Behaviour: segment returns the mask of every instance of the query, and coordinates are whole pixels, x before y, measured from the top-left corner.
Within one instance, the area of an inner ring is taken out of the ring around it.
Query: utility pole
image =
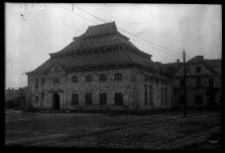
[[[186,78],[186,56],[185,58],[186,54],[185,56],[185,51],[183,51],[183,71],[184,85],[184,117],[187,117],[187,86],[186,81],[187,83]]]

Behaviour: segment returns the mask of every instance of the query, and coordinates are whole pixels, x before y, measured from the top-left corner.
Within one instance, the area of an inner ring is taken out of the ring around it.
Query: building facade
[[[222,92],[221,83],[221,72],[222,68],[221,65],[221,61],[220,59],[210,60],[206,59],[205,60],[203,56],[197,56],[187,61],[186,66],[186,79],[187,97],[187,101],[188,107],[201,108],[206,107],[210,109],[214,109],[219,107],[221,102],[221,90]],[[168,72],[168,67],[172,67],[174,71],[171,73],[175,73],[170,76],[170,80],[171,84],[173,87],[174,103],[174,107],[179,107],[177,108],[183,107],[184,103],[184,80],[185,82],[183,75],[183,63],[174,63],[172,64],[166,64],[163,66]]]
[[[167,77],[159,72],[155,64],[151,59],[151,55],[143,52],[133,45],[126,36],[122,35],[116,28],[115,22],[94,26],[89,26],[86,32],[79,37],[75,37],[70,44],[58,52],[50,54],[50,58],[40,66],[33,71],[26,73],[28,76],[28,89],[26,109],[46,109],[55,110],[86,109],[139,110],[143,110],[165,108],[170,108],[172,100],[171,96],[172,88],[167,82]]]

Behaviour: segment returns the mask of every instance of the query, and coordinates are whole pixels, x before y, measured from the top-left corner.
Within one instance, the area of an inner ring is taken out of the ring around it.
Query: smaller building
[[[23,87],[22,89],[21,87],[17,89],[11,88],[9,88],[5,90],[5,104],[6,108],[13,108],[20,109],[24,109],[24,106],[26,98],[27,90],[26,92],[27,87]]]
[[[187,101],[188,107],[200,107],[198,108],[206,107],[212,109],[216,108],[220,106],[221,98],[221,64],[222,60],[220,59],[210,60],[206,59],[205,60],[203,56],[197,56],[187,61],[186,66],[186,74],[187,96]],[[176,62],[178,63],[162,64],[161,65],[163,72],[170,76],[170,83],[171,83],[173,87],[174,101],[174,106],[179,108],[184,106],[184,85],[185,81],[183,77],[183,63],[182,63]]]

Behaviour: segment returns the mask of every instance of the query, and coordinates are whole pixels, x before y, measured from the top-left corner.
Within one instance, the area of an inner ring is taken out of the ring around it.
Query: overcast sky
[[[182,60],[182,55],[176,53],[184,50],[188,53],[187,60],[197,55],[202,55],[208,59],[222,58],[222,16],[221,14],[222,10],[220,5],[198,5],[184,4],[180,5],[172,4],[74,4],[74,8],[71,4],[19,3],[5,3],[6,10],[5,14],[6,50],[6,88],[11,87],[23,87],[27,85],[27,77],[24,73],[33,70],[50,58],[49,53],[58,52],[72,41],[73,37],[78,36],[85,32],[88,26],[104,23],[81,10],[84,10],[108,22],[115,21],[117,27],[120,32],[130,38],[131,42],[143,51],[152,55],[153,61],[159,61],[163,63],[174,62],[178,59]],[[132,36],[121,30],[124,30],[138,37]],[[150,42],[148,44],[140,39],[145,39]],[[158,45],[151,45],[153,43]],[[157,47],[159,45],[164,47]]]

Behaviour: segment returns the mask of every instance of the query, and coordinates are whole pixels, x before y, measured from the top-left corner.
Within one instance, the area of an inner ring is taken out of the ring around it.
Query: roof
[[[99,48],[107,46],[116,45],[122,44],[127,45],[137,50],[141,51],[128,40],[124,38],[121,34],[116,33],[112,33],[114,34],[103,35],[96,37],[92,37],[84,39],[80,38],[79,37],[64,48],[60,51],[56,53],[51,54],[54,55],[60,55],[72,53],[76,53],[80,51],[80,50],[94,48]]]
[[[204,57],[202,56],[196,56],[194,57],[188,61],[187,60],[187,64],[203,64],[212,72],[217,75],[221,75],[221,65],[222,60],[220,59],[204,59]],[[158,62],[158,70],[163,74],[169,77],[173,77],[178,70],[182,67],[183,63],[177,63],[179,62],[163,64]]]
[[[214,59],[210,60],[208,59],[203,61],[205,66],[209,69],[214,73],[220,76],[221,76],[222,68],[221,64],[222,66],[222,60],[220,59]]]
[[[109,22],[111,23],[102,24],[93,26],[89,26],[85,33],[80,36],[82,38],[92,37],[102,35],[116,32],[117,30],[115,23],[116,22]]]
[[[129,65],[133,64],[143,66],[148,68],[154,71],[156,70],[154,62],[151,61],[151,55],[143,52],[140,50],[129,41],[129,39],[117,31],[116,26],[114,21],[110,23],[93,26],[89,26],[85,33],[80,36],[75,38],[72,42],[61,50],[55,53],[49,55],[52,57],[46,61],[41,65],[33,71],[26,74],[34,73],[39,74],[43,73],[47,73],[50,68],[54,65],[60,66],[63,70],[68,72],[83,69],[97,68],[110,66],[111,67],[114,65]],[[106,51],[97,53],[91,52],[87,54],[78,54],[85,50],[108,47],[112,46],[123,46],[122,49],[111,51]]]
[[[179,70],[183,63],[180,63],[177,62],[173,63],[168,63],[166,64],[158,63],[158,65],[160,69],[161,74],[162,74],[168,77],[173,77],[178,70]]]
[[[110,52],[106,52],[99,54],[90,54],[79,56],[69,56],[61,58],[49,59],[44,63],[36,69],[33,71],[38,74],[47,73],[50,68],[55,64],[59,66],[64,70],[68,72],[69,72],[82,69],[88,69],[98,67],[104,67],[116,65],[124,65],[135,64],[144,66],[152,69],[153,70],[155,69],[154,64],[149,58],[144,57],[140,55],[135,52],[131,52],[127,50],[127,47],[125,50],[121,51]]]
[[[203,62],[204,58],[203,56],[196,56],[194,57],[186,62],[188,63],[186,64],[194,64]]]

